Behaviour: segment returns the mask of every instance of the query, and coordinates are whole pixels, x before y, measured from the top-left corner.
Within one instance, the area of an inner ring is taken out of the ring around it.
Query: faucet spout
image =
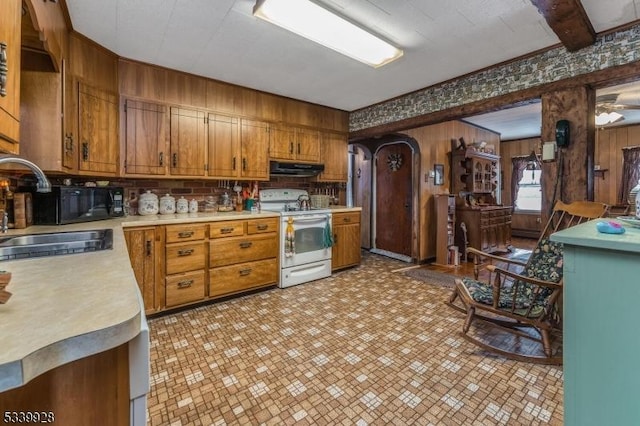
[[[51,185],[49,181],[43,171],[34,163],[30,161],[23,158],[8,154],[2,154],[0,157],[0,164],[10,163],[14,163],[23,165],[29,168],[33,172],[37,179],[37,184],[36,188],[37,192],[51,192]]]

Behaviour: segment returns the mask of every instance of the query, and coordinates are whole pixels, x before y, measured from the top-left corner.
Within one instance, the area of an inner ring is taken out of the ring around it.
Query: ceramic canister
[[[147,190],[146,193],[141,194],[138,200],[138,214],[143,215],[153,215],[158,214],[159,208],[159,204],[157,195],[153,194],[150,190]]]
[[[176,212],[179,214],[185,214],[189,212],[189,204],[188,200],[183,197],[179,197],[181,198],[177,200],[176,205]]]
[[[198,202],[196,199],[192,199],[189,203],[189,213],[197,213],[198,211]]]
[[[175,198],[170,195],[171,194],[166,194],[166,195],[160,198],[160,202],[159,209],[160,214],[174,214],[176,210]]]

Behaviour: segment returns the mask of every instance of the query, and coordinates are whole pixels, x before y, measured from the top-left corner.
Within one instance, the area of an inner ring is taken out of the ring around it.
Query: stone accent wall
[[[594,45],[572,53],[567,52],[564,47],[558,47],[533,56],[485,70],[448,82],[432,86],[404,96],[352,112],[349,117],[350,131],[356,131],[446,109],[489,98],[494,97],[604,69],[633,62],[640,59],[640,24],[631,28],[599,37]]]

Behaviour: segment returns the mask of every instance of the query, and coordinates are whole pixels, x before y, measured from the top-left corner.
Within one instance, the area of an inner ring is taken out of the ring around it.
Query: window
[[[540,180],[541,180],[541,170],[537,169],[532,170],[524,170],[521,178],[518,183],[518,189],[514,203],[515,207],[515,210],[524,211],[541,211],[541,204],[542,196]]]

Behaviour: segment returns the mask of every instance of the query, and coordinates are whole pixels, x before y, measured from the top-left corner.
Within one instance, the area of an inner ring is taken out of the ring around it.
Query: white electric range
[[[266,189],[259,192],[260,208],[265,211],[271,211],[280,213],[280,274],[279,287],[284,288],[331,276],[331,246],[332,242],[331,225],[331,211],[327,209],[300,209],[299,196],[309,196],[307,190],[293,189]],[[287,229],[290,224],[292,231],[287,235]]]

